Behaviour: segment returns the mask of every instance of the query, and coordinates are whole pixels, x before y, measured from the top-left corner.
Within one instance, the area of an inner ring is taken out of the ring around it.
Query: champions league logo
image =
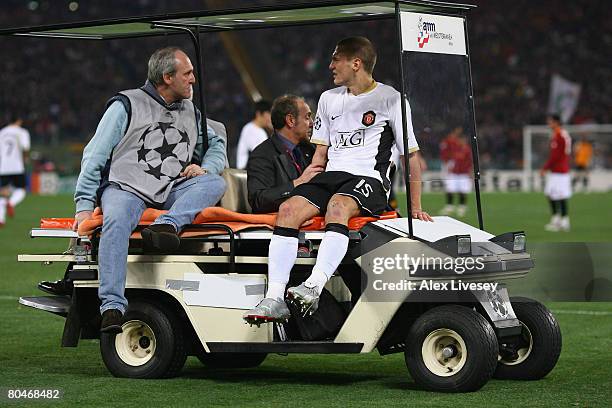
[[[140,145],[137,152],[138,156],[137,160],[144,172],[157,179],[160,180],[164,177],[171,180],[179,178],[179,174],[189,163],[189,147],[190,141],[187,133],[176,128],[170,123],[159,122],[150,126],[142,135],[139,140]]]
[[[422,17],[419,17],[418,26],[417,24],[418,29],[418,33],[417,40],[419,48],[423,48],[424,45],[429,42],[430,32],[435,32],[435,24],[433,23],[423,22]]]
[[[500,317],[505,318],[508,316],[509,312],[508,308],[507,308],[503,299],[496,290],[486,291],[487,297],[492,308]]]
[[[314,125],[313,125],[316,130],[319,130],[321,127],[321,119],[319,115],[317,115],[314,122]]]

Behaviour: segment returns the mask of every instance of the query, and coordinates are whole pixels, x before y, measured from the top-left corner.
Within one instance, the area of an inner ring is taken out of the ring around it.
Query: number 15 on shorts
[[[361,194],[366,197],[369,197],[370,193],[373,193],[373,189],[371,185],[367,183],[365,179],[363,179],[355,186],[354,191]]]

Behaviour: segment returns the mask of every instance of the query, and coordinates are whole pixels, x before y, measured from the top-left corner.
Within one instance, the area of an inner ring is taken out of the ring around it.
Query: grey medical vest
[[[161,104],[140,88],[119,92],[130,100],[131,108],[131,118],[125,135],[113,150],[108,181],[119,185],[122,189],[133,193],[151,205],[160,206],[166,201],[171,190],[176,183],[184,179],[178,175],[191,161],[197,140],[197,127],[195,109],[191,101],[183,100],[176,109],[169,109]]]

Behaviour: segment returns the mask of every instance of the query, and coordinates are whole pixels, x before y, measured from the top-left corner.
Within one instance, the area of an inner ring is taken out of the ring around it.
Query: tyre
[[[197,357],[206,367],[223,369],[248,368],[257,367],[264,361],[267,356],[267,353],[231,353],[233,352],[225,353],[207,353],[203,350],[197,353]]]
[[[534,300],[527,298],[515,297],[510,299],[513,308],[518,319],[522,325],[522,337],[513,343],[500,345],[500,357],[494,377],[500,379],[525,380],[535,380],[543,378],[554,368],[560,355],[562,346],[561,333],[558,323],[552,314],[545,306]]]
[[[443,305],[427,311],[416,320],[410,328],[406,342],[405,359],[409,372],[416,383],[428,390],[443,392],[467,392],[479,390],[492,376],[496,368],[498,352],[498,343],[494,330],[484,317],[470,308],[457,305]]]
[[[142,300],[131,302],[124,317],[123,332],[119,334],[110,334],[102,333],[100,339],[100,346],[102,358],[109,371],[116,377],[143,378],[164,378],[176,376],[184,365],[186,358],[185,344],[182,327],[180,320],[169,310],[158,305],[154,305]]]

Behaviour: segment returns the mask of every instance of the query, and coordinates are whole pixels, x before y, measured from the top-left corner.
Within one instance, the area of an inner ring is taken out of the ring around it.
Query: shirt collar
[[[281,141],[282,141],[284,146],[290,151],[294,151],[293,150],[296,146],[296,144],[295,144],[283,136],[280,132],[276,132],[276,133]]]
[[[148,80],[146,80],[145,84],[140,88],[164,107],[169,110],[179,110],[182,106],[182,100],[177,101],[170,104],[167,104],[165,100],[161,96],[153,84]]]

